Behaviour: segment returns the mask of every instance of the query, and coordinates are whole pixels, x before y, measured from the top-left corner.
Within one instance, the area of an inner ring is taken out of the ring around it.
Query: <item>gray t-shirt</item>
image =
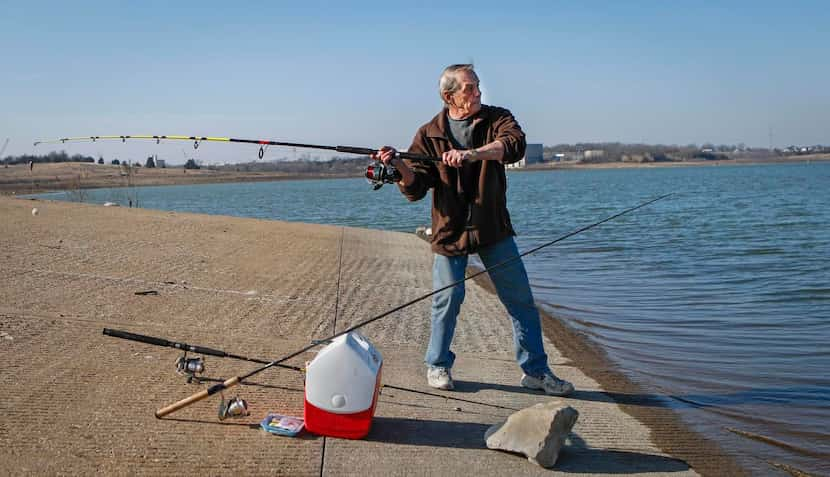
[[[473,148],[473,117],[461,120],[455,120],[448,116],[448,120],[450,128],[450,136],[449,138],[454,148],[458,150]]]

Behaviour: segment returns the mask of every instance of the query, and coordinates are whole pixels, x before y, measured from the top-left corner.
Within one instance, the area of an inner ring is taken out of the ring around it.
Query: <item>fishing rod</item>
[[[231,378],[156,411],[155,416],[160,419],[165,416],[226,389],[230,388],[259,373],[308,351],[322,343],[349,333],[441,292],[463,283],[484,273],[496,269],[520,259],[525,256],[552,245],[585,231],[646,206],[673,195],[669,193],[647,201],[606,218],[570,232],[555,239],[524,252],[490,267],[484,269],[462,279],[428,293],[373,317],[358,323],[347,329],[317,342],[313,343],[283,357],[273,361],[244,375]]]
[[[326,150],[344,153],[370,156],[378,152],[378,149],[341,145],[335,146],[299,143],[270,140],[229,138],[225,137],[190,136],[174,135],[110,135],[108,136],[91,136],[71,137],[33,142],[35,147],[41,144],[62,143],[78,141],[119,140],[125,143],[127,139],[134,139],[155,140],[158,145],[163,140],[180,140],[193,141],[194,149],[198,149],[200,142],[223,142],[259,145],[258,158],[263,159],[266,146],[280,146]],[[383,184],[396,182],[400,180],[400,174],[392,165],[386,165],[379,161],[374,161],[367,169],[365,176],[373,185],[375,190],[379,189]],[[440,158],[421,154],[396,151],[396,157],[413,161],[426,163],[433,162],[443,162]]]
[[[184,351],[183,355],[176,360],[177,373],[187,376],[189,382],[194,381],[199,382],[199,375],[205,371],[205,361],[202,357],[188,358],[187,352],[247,361],[263,364],[267,364],[271,362],[245,356],[233,354],[212,348],[180,342],[171,341],[166,339],[112,329],[104,328],[103,335],[150,344],[163,347],[169,347]],[[278,367],[299,371],[303,371],[299,367],[280,364]]]
[[[119,330],[104,328],[103,335],[164,347],[169,347],[184,351],[184,355],[178,358],[176,362],[176,372],[188,377],[187,382],[200,382],[200,376],[205,370],[205,363],[202,357],[188,358],[186,352],[190,352],[263,364],[268,364],[270,361],[229,353],[225,351],[207,347],[172,341],[162,338],[150,336]],[[515,411],[519,409],[459,398],[391,385],[383,384],[382,387],[397,390],[437,397],[484,406]],[[278,364],[279,367],[303,373],[304,369],[299,367],[282,364]]]

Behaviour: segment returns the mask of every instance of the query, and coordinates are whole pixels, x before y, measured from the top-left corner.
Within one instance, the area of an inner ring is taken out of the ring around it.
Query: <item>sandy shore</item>
[[[383,390],[372,432],[366,440],[351,441],[306,435],[295,439],[272,437],[256,429],[266,411],[302,416],[302,376],[290,370],[268,370],[237,390],[252,406],[252,417],[219,424],[213,397],[159,422],[152,411],[204,388],[186,384],[174,371],[175,351],[101,336],[103,326],[178,340],[271,360],[430,291],[431,256],[428,246],[414,235],[362,229],[7,198],[0,197],[0,255],[4,269],[0,282],[0,357],[5,367],[0,379],[0,458],[12,474],[175,474],[179,473],[321,475],[444,475],[448,474],[519,475],[631,474],[636,475],[741,475],[740,469],[714,445],[686,428],[657,398],[634,387],[604,359],[604,355],[553,317],[545,317],[546,348],[557,373],[576,384],[578,391],[566,400],[581,416],[555,471],[541,470],[521,457],[485,450],[482,436],[487,427],[505,418],[510,411],[396,390]],[[454,346],[459,357],[455,372],[458,389],[452,396],[519,409],[550,398],[519,388],[509,325],[500,304],[484,283],[470,283]],[[425,391],[422,358],[428,334],[428,299],[363,329],[384,354],[384,383]],[[250,371],[254,364],[209,358],[208,375],[220,379]],[[309,352],[290,364],[299,364],[313,355]]]
[[[15,195],[64,190],[72,191],[86,189],[143,186],[198,184],[234,182],[248,182],[327,178],[344,176],[319,174],[297,175],[275,172],[222,171],[205,169],[161,168],[135,168],[130,175],[123,175],[120,166],[85,163],[51,163],[49,164],[35,164],[31,171],[27,165],[0,166],[0,195]]]

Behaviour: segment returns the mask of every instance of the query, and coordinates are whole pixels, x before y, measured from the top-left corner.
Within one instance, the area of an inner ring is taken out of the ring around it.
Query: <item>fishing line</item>
[[[331,340],[360,328],[443,291],[465,282],[484,273],[496,269],[520,259],[525,256],[621,216],[673,195],[669,193],[630,208],[594,223],[575,230],[504,261],[448,285],[440,288],[357,324],[341,332],[319,341],[311,344],[244,375],[231,378],[222,383],[217,384],[205,390],[156,411],[155,416],[161,418],[169,414],[231,387],[267,369],[304,353],[324,342]]]

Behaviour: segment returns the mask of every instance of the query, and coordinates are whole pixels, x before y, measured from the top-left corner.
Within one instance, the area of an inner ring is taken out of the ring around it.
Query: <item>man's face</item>
[[[481,109],[481,93],[479,89],[479,80],[474,72],[463,70],[456,73],[458,79],[461,85],[460,89],[450,95],[449,104],[454,113],[464,118],[474,115]]]

